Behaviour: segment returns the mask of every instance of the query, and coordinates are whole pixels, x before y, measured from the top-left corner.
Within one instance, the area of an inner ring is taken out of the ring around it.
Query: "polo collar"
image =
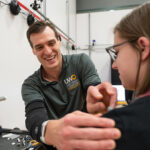
[[[52,82],[44,80],[44,78],[42,76],[42,68],[43,70],[42,64],[38,70],[38,75],[40,79],[40,81],[44,86],[57,84],[57,82],[56,81],[52,81]],[[62,68],[60,76],[61,78],[61,76],[66,69],[68,65],[68,61],[66,55],[62,55],[62,61],[63,59],[62,64]]]

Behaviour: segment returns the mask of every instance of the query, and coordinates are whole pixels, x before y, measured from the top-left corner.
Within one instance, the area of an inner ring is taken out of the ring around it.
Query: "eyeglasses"
[[[133,39],[135,40],[130,40],[122,42],[118,44],[105,48],[107,52],[110,56],[113,62],[114,61],[118,58],[117,57],[118,51],[117,53],[114,49],[114,48],[122,45],[129,42],[133,42],[137,40],[138,39]]]

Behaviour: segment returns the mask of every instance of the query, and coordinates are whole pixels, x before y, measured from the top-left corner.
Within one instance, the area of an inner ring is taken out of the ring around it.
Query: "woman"
[[[120,129],[122,133],[121,139],[116,140],[116,150],[150,150],[150,116],[149,118],[150,112],[150,3],[146,3],[135,9],[129,14],[122,19],[114,28],[114,45],[110,47],[106,48],[106,50],[110,55],[113,61],[112,68],[118,69],[120,79],[122,83],[126,89],[135,91],[136,97],[132,102],[132,103],[125,107],[112,110],[102,116],[107,117],[114,119],[116,123],[116,127]]]
[[[114,31],[114,43],[115,45],[106,49],[112,57],[114,61],[111,68],[118,69],[119,74],[122,83],[126,89],[136,91],[136,98],[133,100],[134,102],[126,107],[114,110],[104,115],[105,116],[115,119],[116,123],[116,127],[122,130],[122,137],[117,142],[117,149],[122,150],[141,150],[145,149],[146,150],[150,149],[150,116],[149,118],[150,112],[150,20],[149,22],[150,16],[150,3],[146,3],[141,6],[137,8],[125,17],[115,26]]]

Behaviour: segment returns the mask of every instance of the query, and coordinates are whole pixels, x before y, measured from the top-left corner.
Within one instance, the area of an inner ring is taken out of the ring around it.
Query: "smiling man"
[[[112,149],[116,146],[114,140],[120,136],[120,132],[114,128],[114,121],[110,119],[102,118],[86,113],[86,93],[89,86],[100,84],[100,80],[97,73],[94,65],[88,56],[84,54],[68,55],[62,55],[60,51],[61,43],[60,38],[58,34],[53,25],[45,21],[37,21],[29,27],[27,33],[27,37],[30,44],[32,48],[33,53],[38,59],[41,64],[41,67],[25,80],[22,86],[22,96],[26,106],[25,110],[26,112],[26,126],[30,133],[33,139],[44,143],[47,145],[51,145],[50,149],[70,150],[75,149],[100,149]],[[110,127],[103,130],[94,127]]]
[[[31,40],[33,44],[32,45],[34,55],[36,55],[40,63],[42,64],[43,68],[42,74],[45,79],[49,81],[58,81],[61,69],[62,69],[62,56],[60,52],[60,40],[57,39],[58,37],[57,33],[56,36],[54,32],[50,27],[46,26],[42,33],[35,33],[31,34],[30,39]]]

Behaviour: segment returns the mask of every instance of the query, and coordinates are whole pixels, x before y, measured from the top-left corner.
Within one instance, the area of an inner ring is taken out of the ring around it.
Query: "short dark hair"
[[[32,43],[30,39],[31,34],[35,33],[39,33],[43,31],[46,27],[50,27],[54,32],[56,38],[60,40],[60,36],[56,30],[54,25],[53,24],[48,22],[49,21],[40,20],[42,21],[37,21],[30,26],[29,27],[27,31],[27,38],[29,42],[31,47],[33,47]]]

